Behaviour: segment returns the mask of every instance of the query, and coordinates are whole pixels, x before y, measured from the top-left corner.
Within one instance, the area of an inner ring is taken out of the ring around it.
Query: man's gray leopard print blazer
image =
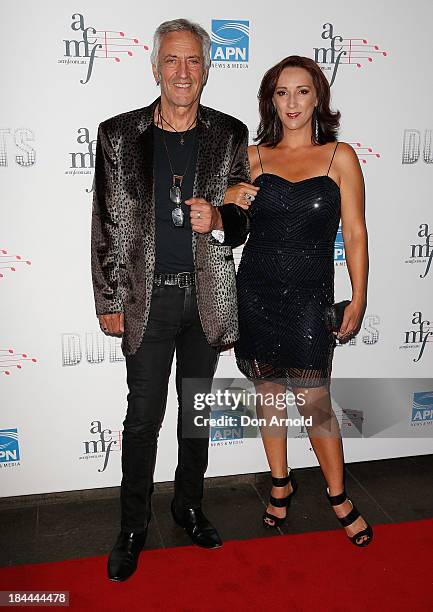
[[[99,126],[96,157],[92,222],[92,275],[97,315],[124,311],[125,321],[122,348],[126,355],[135,353],[139,347],[146,327],[150,309],[155,263],[155,231],[152,127],[154,109],[159,100],[155,100],[150,106],[116,116],[105,121]],[[219,346],[231,344],[238,338],[238,329],[235,272],[232,249],[245,241],[248,229],[248,213],[232,204],[222,206],[224,195],[228,186],[250,179],[247,153],[248,133],[246,126],[233,117],[200,105],[198,116],[199,150],[193,192],[193,197],[202,197],[220,208],[226,239],[222,245],[209,234],[192,233],[192,244],[196,275],[196,287],[199,313],[205,335],[210,345]]]

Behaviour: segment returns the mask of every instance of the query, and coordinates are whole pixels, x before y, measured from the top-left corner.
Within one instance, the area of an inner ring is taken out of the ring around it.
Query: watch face
[[[172,216],[173,224],[177,227],[182,227],[184,223],[184,214],[180,206],[175,207],[172,212]]]

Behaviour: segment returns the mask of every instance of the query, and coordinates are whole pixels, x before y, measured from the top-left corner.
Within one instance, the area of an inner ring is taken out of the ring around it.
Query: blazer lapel
[[[209,142],[210,122],[207,117],[204,109],[200,104],[198,114],[198,120],[197,124],[198,130],[198,150],[196,171],[193,189],[193,197],[202,197],[206,199],[207,191],[207,184],[209,177],[210,168],[212,167],[212,157],[213,143]]]
[[[135,165],[135,177],[137,189],[137,195],[142,207],[142,213],[141,218],[144,247],[146,282],[147,295],[151,295],[155,262],[155,212],[154,189],[153,146],[153,115],[155,106],[159,100],[155,100],[150,106],[145,108],[143,112],[143,116],[138,125],[138,132],[135,142],[135,149],[133,152],[133,157]],[[146,305],[149,307],[150,302]]]
[[[198,129],[198,151],[195,178],[193,188],[193,197],[202,197],[207,199],[207,191],[210,169],[212,166],[212,157],[213,143],[209,142],[210,122],[206,115],[205,109],[201,105],[199,106],[197,127]],[[192,232],[192,248],[195,265],[197,271],[202,271],[202,260],[205,255],[208,236],[196,232]]]
[[[136,149],[134,153],[135,167],[135,173],[138,195],[143,206],[143,220],[145,230],[154,225],[154,179],[153,156],[153,113],[157,100],[144,110],[143,116],[138,125],[138,133],[135,145]]]

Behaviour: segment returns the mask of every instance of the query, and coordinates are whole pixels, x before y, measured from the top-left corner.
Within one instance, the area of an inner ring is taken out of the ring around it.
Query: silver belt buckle
[[[191,285],[190,281],[189,284],[187,281],[188,277],[188,273],[184,273],[177,273],[178,285],[181,288],[185,288]],[[184,282],[182,283],[181,277],[183,276],[184,278]]]

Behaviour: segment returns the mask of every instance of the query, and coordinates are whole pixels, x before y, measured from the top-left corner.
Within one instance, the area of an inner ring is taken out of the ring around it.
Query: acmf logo
[[[211,29],[211,58],[213,61],[236,62],[249,62],[249,20],[217,20],[213,19]]]
[[[322,29],[321,38],[329,43],[329,47],[314,47],[314,59],[324,70],[331,72],[330,81],[330,87],[334,82],[341,65],[351,65],[361,69],[364,64],[372,63],[377,55],[386,57],[389,53],[380,49],[379,45],[371,44],[363,37],[344,37],[338,34],[334,34],[334,25],[330,22],[323,24]]]
[[[113,60],[118,63],[125,57],[133,57],[135,50],[149,50],[149,47],[140,43],[139,39],[135,37],[126,37],[124,31],[114,30],[98,30],[92,26],[86,26],[84,14],[76,13],[72,15],[72,21],[70,27],[76,38],[63,40],[64,46],[64,56],[57,62],[66,65],[72,64],[87,65],[87,73],[85,79],[80,79],[80,84],[85,84],[89,82],[92,75],[94,65],[96,59]]]

